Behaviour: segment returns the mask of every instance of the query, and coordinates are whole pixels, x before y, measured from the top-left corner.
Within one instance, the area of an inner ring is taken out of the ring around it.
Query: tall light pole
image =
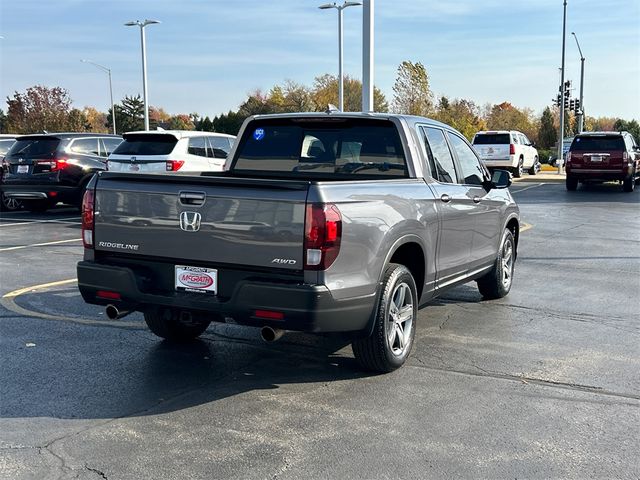
[[[81,62],[90,64],[100,69],[108,74],[110,95],[111,106],[112,116],[112,124],[113,134],[116,135],[116,119],[113,96],[112,83],[111,69],[97,63],[88,60],[82,59]]]
[[[126,26],[139,26],[140,28],[141,39],[142,61],[143,92],[144,106],[144,129],[149,131],[149,109],[147,91],[146,64],[146,48],[144,28],[148,25],[161,23],[160,21],[146,19],[143,21],[131,21],[124,24]]]
[[[585,115],[584,111],[583,98],[584,76],[584,67],[585,59],[582,53],[578,39],[576,34],[573,31],[572,34],[575,38],[580,55],[581,59],[581,66],[580,89],[580,114],[579,118],[578,131],[581,132],[583,131],[584,123],[584,117]]]
[[[374,89],[374,0],[363,0],[363,68],[362,91],[362,112],[370,112],[374,110],[374,97],[373,93]]]
[[[344,112],[344,91],[343,68],[343,9],[353,6],[358,6],[362,5],[362,2],[356,1],[346,1],[341,5],[337,5],[336,3],[324,4],[318,7],[320,9],[336,9],[338,12],[338,33],[339,55],[339,73],[338,77],[339,85],[339,110]]]
[[[560,114],[560,127],[558,145],[558,169],[557,173],[561,175],[562,169],[563,159],[562,155],[563,151],[564,129],[564,119],[565,113],[564,109],[565,89],[564,85],[565,63],[565,50],[566,28],[566,16],[567,0],[564,0],[563,5],[563,19],[562,42],[562,52],[561,75],[561,91]]]

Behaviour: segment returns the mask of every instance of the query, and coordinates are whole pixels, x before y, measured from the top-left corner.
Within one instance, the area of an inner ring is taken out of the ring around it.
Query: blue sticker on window
[[[254,131],[253,136],[253,138],[258,141],[262,140],[264,138],[265,134],[265,132],[263,128],[258,128]]]

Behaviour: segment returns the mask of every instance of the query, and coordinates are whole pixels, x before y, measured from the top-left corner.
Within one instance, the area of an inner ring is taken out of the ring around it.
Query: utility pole
[[[362,89],[362,112],[372,112],[374,109],[373,89],[374,85],[374,6],[375,0],[363,0],[363,66]]]
[[[581,59],[581,69],[580,90],[579,109],[580,113],[579,116],[579,120],[578,131],[582,132],[584,128],[584,119],[585,115],[584,110],[583,97],[584,89],[583,91],[584,83],[584,69],[585,59],[582,53],[578,39],[576,33],[572,32],[577,44]]]
[[[561,75],[561,94],[560,117],[560,124],[558,146],[558,159],[557,163],[558,167],[557,173],[561,175],[564,161],[562,154],[563,154],[564,126],[565,109],[564,111],[565,97],[564,79],[565,69],[565,48],[566,26],[566,18],[567,0],[564,0],[563,5],[563,18],[562,41],[562,52]]]

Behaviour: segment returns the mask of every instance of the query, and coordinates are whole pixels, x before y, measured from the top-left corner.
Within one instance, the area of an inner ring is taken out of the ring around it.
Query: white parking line
[[[545,185],[545,183],[538,183],[540,184],[535,184],[524,188],[512,191],[512,193],[519,193],[524,191],[530,189],[538,187]]]
[[[10,226],[15,226],[26,225],[34,223],[52,223],[75,224],[79,224],[81,223],[78,217],[66,217],[66,218],[46,220],[24,220],[20,219],[20,221],[16,222],[9,222],[0,224],[0,228]],[[0,219],[3,220],[14,220],[12,219]],[[68,220],[70,220],[77,220],[74,222]]]
[[[56,241],[40,243],[27,245],[14,246],[12,247],[0,248],[0,252],[12,251],[22,249],[33,247],[45,246],[66,243],[74,242],[78,242],[82,240],[80,237],[76,239],[72,239]]]

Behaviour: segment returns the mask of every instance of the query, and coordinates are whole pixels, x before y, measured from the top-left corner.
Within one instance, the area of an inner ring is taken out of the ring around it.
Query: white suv
[[[489,169],[496,168],[507,168],[513,172],[514,176],[518,178],[522,176],[524,170],[528,170],[529,175],[535,175],[540,169],[538,153],[532,142],[523,133],[516,131],[508,131],[483,131],[476,134],[472,142],[475,149],[485,164]]]
[[[234,136],[212,132],[168,130],[128,132],[122,135],[124,139],[108,158],[107,170],[119,172],[180,172],[223,171],[226,158],[235,140]]]

